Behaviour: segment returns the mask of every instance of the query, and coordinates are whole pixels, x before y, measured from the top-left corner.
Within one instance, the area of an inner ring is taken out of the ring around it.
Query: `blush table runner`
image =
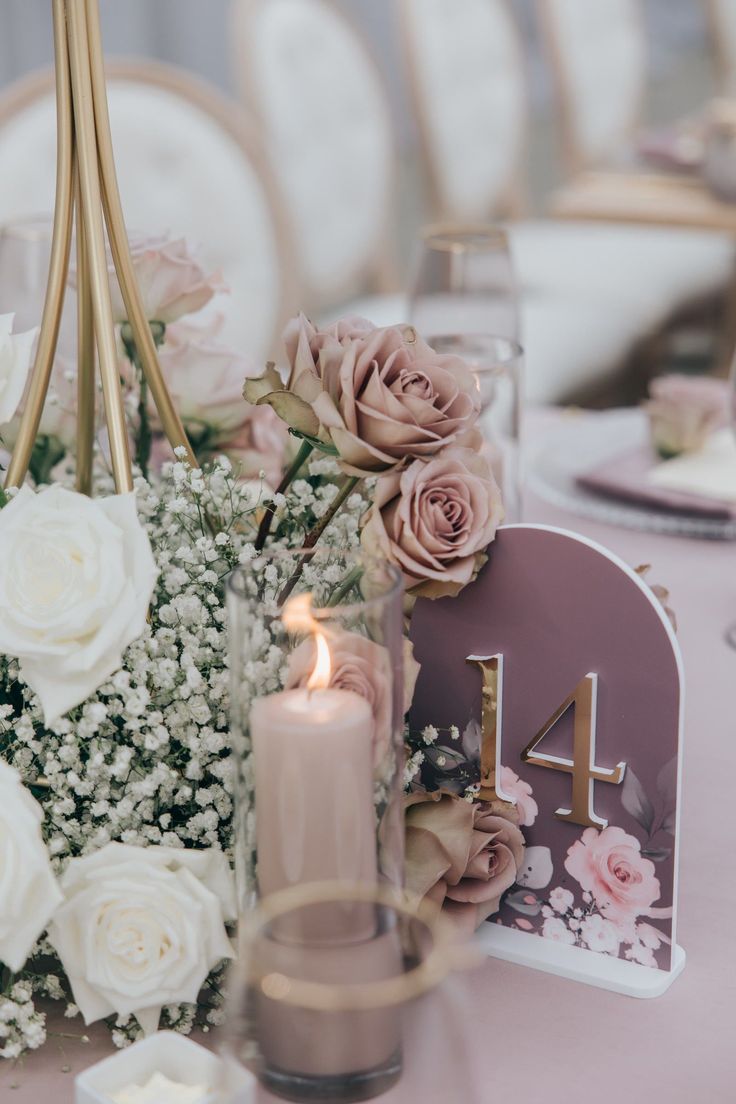
[[[646,1002],[622,996],[490,959],[452,988],[454,1038],[438,1048],[449,1056],[443,1071],[430,1061],[431,1084],[422,1075],[422,1053],[433,1054],[433,1035],[410,1043],[409,1067],[401,1083],[379,1099],[382,1104],[490,1104],[501,1100],[524,1104],[567,1104],[583,1100],[595,1104],[647,1104],[660,1099],[672,1104],[734,1104],[733,1033],[736,1020],[736,864],[733,841],[736,831],[733,790],[736,779],[736,652],[728,647],[723,636],[727,623],[736,620],[736,557],[732,544],[653,535],[591,523],[532,498],[527,504],[525,520],[574,529],[602,543],[632,565],[651,563],[650,580],[668,587],[677,616],[686,672],[686,718],[678,940],[689,956],[685,971],[664,996]],[[5,1104],[73,1104],[73,1075],[113,1050],[107,1030],[97,1024],[88,1030],[89,1044],[53,1036],[53,1031],[82,1034],[85,1028],[60,1016],[50,1019],[48,1044],[17,1067],[0,1063],[0,1103]],[[526,435],[530,441],[559,424],[560,415],[546,412],[530,417]],[[462,1062],[466,1073],[461,1078],[454,1063]],[[275,1099],[263,1091],[258,1104]]]

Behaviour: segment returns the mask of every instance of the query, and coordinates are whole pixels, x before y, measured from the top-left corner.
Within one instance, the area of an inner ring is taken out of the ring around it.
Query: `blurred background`
[[[155,58],[188,69],[232,95],[237,87],[228,40],[229,0],[124,0],[101,0],[106,52],[111,56]],[[646,112],[649,121],[667,121],[705,101],[716,89],[706,5],[698,0],[644,0],[643,6],[649,34],[651,53]],[[543,198],[544,190],[561,177],[557,149],[549,131],[554,127],[553,89],[544,61],[535,17],[534,0],[510,0],[528,51],[534,105],[532,157],[534,168],[535,198]],[[48,0],[3,0],[3,33],[0,37],[0,87],[30,72],[53,63],[53,49]],[[404,150],[410,152],[418,140],[407,105],[393,9],[394,0],[342,0],[341,5],[365,34],[373,50],[389,90]]]
[[[736,192],[736,127],[724,104],[736,63],[736,0],[125,0],[101,0],[114,138],[129,229],[185,234],[225,276],[233,291],[226,327],[230,338],[259,362],[276,348],[281,321],[300,306],[322,320],[357,309],[379,324],[410,318],[431,336],[483,333],[521,341],[526,355],[526,397],[533,402],[602,406],[638,402],[653,376],[669,370],[724,375],[731,348]],[[40,272],[44,220],[53,207],[54,123],[50,70],[53,52],[48,0],[3,0],[3,31],[0,37],[0,219],[13,239],[33,237]],[[439,221],[461,241],[428,242],[426,225]],[[501,237],[467,239],[470,226],[504,228]],[[33,235],[18,231],[18,221],[33,224]],[[0,239],[0,310],[3,295]]]
[[[228,42],[229,0],[124,0],[101,0],[105,49],[110,56],[154,58],[186,68],[232,95],[237,85]],[[646,112],[649,121],[667,121],[705,101],[716,89],[706,5],[698,0],[644,0],[643,6],[649,34],[651,53]],[[536,198],[543,198],[544,190],[561,177],[557,150],[551,134],[555,118],[551,81],[545,66],[532,0],[510,0],[528,51],[534,106],[532,155]],[[406,100],[407,95],[396,36],[394,0],[342,0],[341,7],[353,18],[373,49],[389,91],[404,150],[410,152],[418,140]],[[30,72],[53,63],[53,49],[48,0],[3,0],[3,33],[0,37],[0,87]]]

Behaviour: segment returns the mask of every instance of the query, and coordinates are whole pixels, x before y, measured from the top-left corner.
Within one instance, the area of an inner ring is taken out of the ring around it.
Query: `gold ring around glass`
[[[293,978],[272,970],[259,970],[257,962],[247,963],[249,982],[257,984],[265,996],[291,1006],[321,1012],[361,1011],[404,1004],[434,989],[451,971],[473,965],[480,961],[480,956],[471,946],[460,942],[454,925],[435,905],[407,891],[394,887],[345,882],[329,881],[290,887],[263,898],[245,920],[245,939],[252,944],[268,924],[297,909],[329,902],[363,902],[392,910],[422,925],[431,937],[432,945],[425,959],[398,976],[367,983],[336,985]]]

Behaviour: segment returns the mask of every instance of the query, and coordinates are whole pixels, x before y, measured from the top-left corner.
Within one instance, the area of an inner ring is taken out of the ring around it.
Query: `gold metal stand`
[[[174,448],[183,446],[193,467],[197,462],[164,380],[132,265],[115,170],[106,93],[98,0],[52,0],[55,50],[57,114],[57,169],[55,210],[49,274],[36,358],[32,371],[28,397],[6,479],[6,488],[20,486],[26,477],[48,390],[57,343],[68,273],[75,209],[78,300],[78,393],[77,488],[90,495],[92,488],[92,454],[95,414],[95,346],[97,352],[115,485],[119,494],[132,490],[132,473],[111,306],[105,239],[105,226],[127,314],[145,376],[165,434]]]

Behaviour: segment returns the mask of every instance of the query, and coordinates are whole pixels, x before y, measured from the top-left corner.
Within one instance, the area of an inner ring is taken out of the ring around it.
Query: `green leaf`
[[[319,421],[309,404],[291,392],[284,390],[279,390],[271,393],[258,400],[257,405],[269,404],[282,420],[303,434],[307,439],[316,436],[320,427]]]
[[[29,471],[36,485],[47,484],[50,480],[52,469],[66,456],[66,448],[56,436],[52,435],[41,434],[37,438],[33,448],[29,464]]]

